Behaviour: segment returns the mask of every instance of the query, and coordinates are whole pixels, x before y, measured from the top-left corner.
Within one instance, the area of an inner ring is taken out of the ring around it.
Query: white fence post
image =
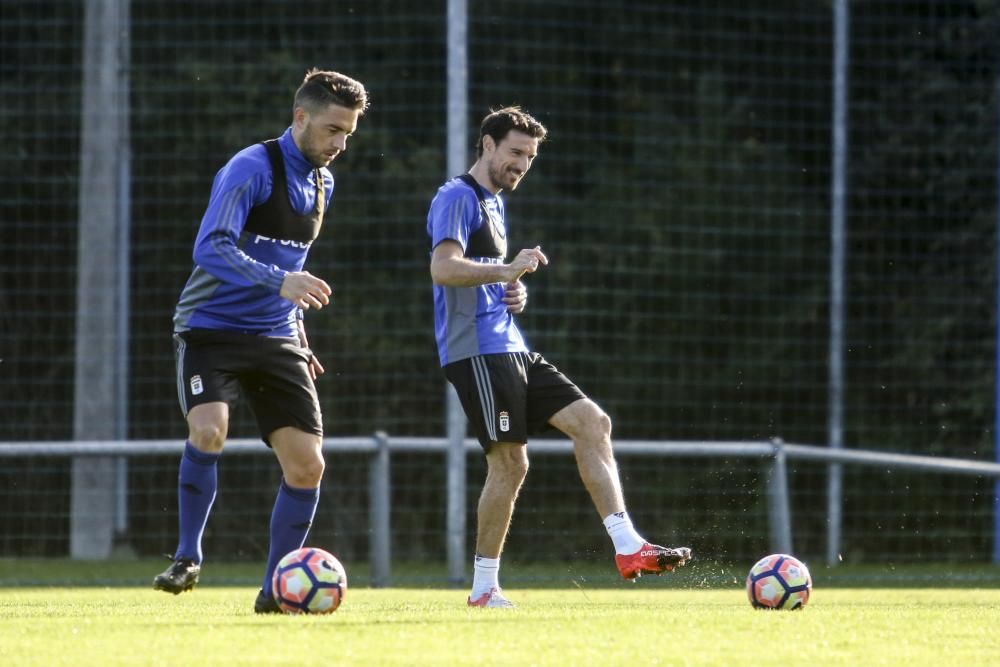
[[[447,62],[446,178],[451,178],[465,171],[468,166],[468,50],[467,46],[468,12],[467,0],[447,0],[446,48]],[[466,564],[470,557],[466,550],[466,454],[464,444],[466,432],[466,419],[458,397],[452,386],[446,382],[447,426],[449,446],[447,452],[447,468],[446,531],[445,542],[449,581],[456,585],[464,584]]]
[[[84,4],[84,25],[79,200],[77,311],[75,350],[74,438],[78,440],[121,439],[127,438],[128,268],[129,133],[128,56],[129,0],[90,0]],[[109,458],[77,457],[72,464],[70,556],[79,559],[103,559],[111,555],[115,528],[127,526],[126,510],[116,503],[116,490],[126,483],[126,463]]]

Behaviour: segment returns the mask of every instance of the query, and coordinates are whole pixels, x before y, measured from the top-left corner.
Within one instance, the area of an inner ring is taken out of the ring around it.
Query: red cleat
[[[654,574],[658,575],[684,565],[691,559],[691,549],[687,547],[671,548],[645,543],[637,553],[624,555],[616,554],[615,561],[620,573],[626,579],[633,580],[644,574]]]

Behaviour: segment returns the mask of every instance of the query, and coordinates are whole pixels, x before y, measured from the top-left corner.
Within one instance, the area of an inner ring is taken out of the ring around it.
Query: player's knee
[[[311,457],[306,461],[301,474],[310,482],[310,486],[318,486],[325,472],[325,461],[321,452],[316,452],[316,455]]]
[[[612,431],[612,419],[604,411],[598,408],[598,414],[595,420],[595,428],[600,437],[610,439]]]
[[[525,478],[529,468],[529,462],[523,446],[518,447],[498,444],[494,446],[493,450],[487,458],[490,471],[505,480],[515,487],[519,487]]]
[[[584,423],[583,433],[585,441],[597,443],[610,440],[612,429],[612,423],[611,419],[604,410],[595,404],[591,404],[591,409]]]
[[[321,454],[298,461],[293,464],[287,466],[283,472],[286,482],[290,485],[297,488],[314,488],[318,487],[322,479],[325,469],[325,462]]]
[[[227,432],[226,426],[215,421],[203,421],[205,422],[191,423],[189,431],[189,438],[193,446],[200,451],[207,452],[217,452],[222,450]]]
[[[516,480],[518,487],[523,482],[527,475],[529,468],[529,463],[526,457],[514,458],[508,463],[507,472],[508,476],[513,480]]]

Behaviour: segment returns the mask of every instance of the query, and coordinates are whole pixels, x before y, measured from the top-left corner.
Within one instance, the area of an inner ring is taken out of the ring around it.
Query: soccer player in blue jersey
[[[513,607],[504,596],[498,580],[500,558],[519,490],[528,471],[527,436],[551,425],[572,439],[580,476],[614,544],[618,570],[625,579],[667,571],[685,564],[691,556],[690,548],[668,548],[648,543],[635,529],[627,513],[611,443],[611,421],[606,413],[542,356],[528,348],[514,318],[525,309],[528,294],[520,278],[549,263],[540,247],[522,249],[507,263],[507,226],[501,190],[514,191],[530,167],[547,132],[541,123],[515,106],[488,113],[481,124],[476,161],[467,173],[448,181],[439,189],[429,209],[427,229],[431,242],[431,276],[433,281],[436,339],[443,372],[456,390],[469,422],[486,453],[487,475],[478,504],[473,586],[467,604],[474,607]]]
[[[276,613],[280,611],[272,596],[271,576],[280,557],[304,544],[316,510],[325,463],[322,451],[322,418],[314,381],[325,370],[309,348],[304,325],[303,312],[328,306],[332,290],[328,283],[303,269],[311,244],[317,237],[333,193],[334,179],[328,165],[343,151],[368,105],[367,92],[362,84],[338,72],[309,70],[294,96],[292,124],[279,138],[248,146],[233,157],[215,176],[208,204],[194,244],[194,268],[180,296],[173,318],[178,397],[190,431],[179,469],[179,541],[170,567],[154,578],[154,588],[176,594],[193,588],[199,578],[202,560],[202,534],[217,491],[217,466],[228,432],[230,410],[241,394],[249,402],[263,441],[272,448],[283,472],[271,517],[269,551],[261,589],[254,604],[256,613]]]

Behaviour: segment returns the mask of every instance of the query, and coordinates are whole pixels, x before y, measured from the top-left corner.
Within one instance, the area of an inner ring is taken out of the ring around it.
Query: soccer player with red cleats
[[[630,554],[617,554],[615,560],[619,571],[624,578],[633,581],[644,574],[654,574],[659,575],[666,571],[673,571],[675,567],[684,566],[691,558],[691,549],[687,547],[671,548],[645,543],[637,552]]]
[[[672,570],[690,560],[691,548],[671,549],[651,544],[638,532],[629,517],[613,449],[611,417],[566,376],[527,345],[515,321],[527,304],[527,290],[522,280],[550,262],[539,246],[522,248],[509,263],[505,211],[501,191],[513,191],[529,169],[547,133],[545,126],[516,106],[490,112],[481,122],[476,161],[465,174],[449,180],[437,191],[428,213],[427,229],[431,250],[430,272],[434,288],[435,333],[442,370],[457,393],[470,426],[485,451],[487,472],[477,509],[476,543],[472,589],[466,604],[477,607],[512,607],[499,591],[500,561],[518,494],[528,472],[528,434],[554,428],[572,440],[577,469],[582,482],[615,548],[617,568],[626,579]]]

